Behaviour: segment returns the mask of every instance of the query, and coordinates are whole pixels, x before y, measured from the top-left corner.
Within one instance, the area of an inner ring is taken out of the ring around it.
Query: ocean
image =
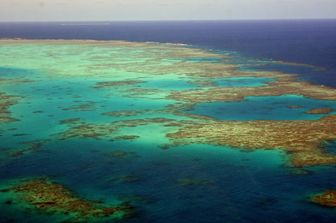
[[[14,78],[17,82],[3,84],[0,89],[10,95],[22,96],[9,110],[16,122],[0,123],[0,153],[0,189],[26,178],[45,177],[64,185],[80,197],[105,203],[129,202],[135,209],[135,216],[121,221],[133,223],[180,222],[221,223],[225,222],[246,223],[252,222],[269,223],[303,222],[308,223],[333,223],[336,216],[336,210],[319,206],[309,201],[309,196],[327,189],[336,189],[335,166],[330,165],[296,168],[288,165],[289,156],[281,149],[260,148],[252,151],[227,146],[201,143],[183,144],[164,148],[169,141],[166,134],[176,131],[176,126],[165,125],[164,120],[154,121],[159,118],[187,121],[193,119],[167,109],[179,104],[169,96],[173,92],[186,91],[199,88],[198,83],[207,79],[184,76],[188,69],[162,71],[159,67],[187,61],[196,64],[203,61],[217,62],[216,58],[171,58],[157,62],[157,57],[161,52],[176,55],[165,45],[135,48],[124,46],[110,48],[71,44],[26,44],[0,45],[0,79]],[[86,40],[122,40],[134,42],[150,42],[187,44],[192,48],[209,51],[219,55],[230,55],[230,63],[239,65],[242,70],[285,72],[298,75],[299,79],[318,85],[336,87],[336,20],[275,20],[271,21],[204,21],[158,22],[71,22],[36,23],[0,23],[0,38]],[[297,95],[249,96],[240,101],[203,101],[181,111],[191,115],[202,115],[225,121],[240,121],[269,120],[273,121],[318,120],[327,114],[307,114],[308,109],[330,107],[335,115],[336,102],[332,100],[320,100]],[[67,215],[47,213],[23,205],[9,195],[0,192],[0,222],[61,222],[69,220]],[[222,87],[260,87],[272,82],[272,78],[219,78],[212,80]],[[122,123],[116,134],[109,138],[116,129],[107,129],[108,133],[98,131],[90,136],[90,128],[109,128],[105,123]],[[124,120],[147,120],[145,124],[132,125]],[[335,145],[331,141],[325,149],[334,155]],[[34,150],[25,147],[41,141],[41,148]],[[21,154],[9,157],[5,154],[18,149]],[[87,128],[88,133],[81,134],[74,132],[80,128]],[[120,86],[108,85],[109,81],[116,81]],[[105,115],[111,112],[121,112],[126,114]],[[71,119],[74,123],[63,124]],[[151,67],[145,71],[147,62]],[[130,62],[130,67],[122,64]],[[110,222],[105,219],[97,222]],[[299,108],[292,109],[293,104]]]

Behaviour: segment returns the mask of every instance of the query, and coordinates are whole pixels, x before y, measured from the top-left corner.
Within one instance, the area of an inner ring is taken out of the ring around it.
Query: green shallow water
[[[13,80],[30,79],[28,83],[1,83],[1,91],[22,97],[17,104],[10,107],[11,116],[20,120],[16,122],[0,124],[1,153],[0,158],[0,184],[2,189],[14,180],[45,176],[68,187],[80,197],[112,204],[128,201],[135,207],[137,214],[127,222],[313,222],[318,219],[320,223],[336,217],[335,210],[318,207],[307,202],[306,195],[323,189],[336,187],[336,183],[329,179],[335,175],[334,167],[313,168],[300,172],[285,165],[288,158],[282,151],[260,149],[250,153],[236,148],[198,144],[164,147],[169,141],[165,134],[177,131],[177,127],[165,125],[163,121],[136,126],[124,127],[99,139],[88,137],[77,137],[61,140],[59,136],[72,126],[60,122],[65,119],[78,118],[85,123],[101,125],[123,120],[142,120],[152,118],[164,118],[178,121],[193,120],[166,108],[182,103],[165,98],[172,92],[202,88],[194,83],[201,80],[186,75],[180,70],[158,70],[165,66],[182,62],[184,58],[157,58],[163,50],[159,47],[155,48],[120,46],[103,46],[72,44],[31,43],[0,45],[0,77]],[[248,97],[240,102],[220,102],[195,105],[191,112],[225,120],[257,120],[261,119],[280,120],[313,120],[323,116],[304,114],[307,109],[326,106],[336,108],[335,102],[309,99],[295,94],[275,97]],[[31,209],[25,209],[19,202],[9,205],[4,202],[12,197],[0,192],[0,221],[35,222],[61,222],[69,217],[62,215],[50,215]],[[234,78],[234,83],[225,82],[218,84],[237,87],[265,85],[271,79],[250,78],[245,79]],[[10,153],[26,147],[25,142],[43,140],[42,147],[35,151],[29,151],[18,157],[9,156]],[[101,88],[96,88],[98,82],[125,81],[133,82]],[[189,58],[192,63],[205,62],[219,63],[217,58]],[[114,139],[115,136],[138,136],[130,140]],[[107,115],[103,113],[121,111],[128,115]],[[295,109],[288,109],[292,105],[301,106]],[[144,70],[145,63],[152,68]],[[328,148],[332,150],[332,142]]]

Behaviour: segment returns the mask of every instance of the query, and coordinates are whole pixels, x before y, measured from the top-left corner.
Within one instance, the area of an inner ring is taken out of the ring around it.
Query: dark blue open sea
[[[140,138],[132,141],[101,141],[93,139],[75,139],[59,141],[48,141],[42,149],[18,158],[14,161],[7,160],[0,164],[0,179],[6,179],[35,176],[48,176],[70,187],[79,194],[94,200],[113,200],[112,195],[134,202],[138,213],[135,217],[125,221],[132,223],[173,223],[247,223],[251,222],[260,223],[336,223],[336,209],[320,207],[308,201],[307,196],[329,188],[336,189],[336,168],[332,166],[315,167],[302,170],[291,168],[285,165],[287,157],[282,150],[259,150],[248,152],[227,147],[193,144],[165,150],[159,147],[158,143],[166,143],[163,128],[153,127],[140,127],[133,130]],[[95,23],[91,22],[71,23],[0,23],[0,38],[121,40],[183,43],[220,52],[226,51],[238,56],[248,64],[249,59],[256,60],[284,61],[292,64],[271,63],[267,66],[251,68],[281,71],[296,74],[302,79],[318,84],[336,87],[336,20],[288,20],[284,21],[219,21],[165,22],[113,22]],[[80,118],[84,120],[106,122],[113,118],[100,115],[117,107],[127,109],[131,106],[141,110],[160,109],[172,102],[166,100],[150,102],[146,99],[123,98],[108,94],[107,90],[96,91],[88,80],[74,77],[72,81],[37,82],[36,86],[32,88],[28,85],[9,86],[5,90],[23,95],[32,100],[20,103],[12,108],[13,116],[17,115],[20,121],[4,125],[5,132],[1,136],[0,153],[11,144],[15,145],[21,137],[25,139],[40,139],[60,130],[59,121],[66,118]],[[221,120],[256,120],[265,119],[288,120],[313,120],[321,117],[304,113],[304,109],[289,110],[288,106],[297,104],[308,109],[328,106],[336,110],[336,102],[310,99],[295,95],[284,95],[277,97],[248,97],[243,102],[215,103],[210,105],[206,103],[195,106],[195,114],[205,114]],[[57,219],[24,210],[22,213],[0,203],[0,222],[58,222]],[[69,98],[73,93],[73,89],[87,101],[96,100],[96,110],[88,112],[65,111],[58,108],[61,103],[71,106],[75,98]],[[0,67],[0,77],[5,77],[9,73],[20,76],[40,77],[39,71]],[[106,156],[113,150],[131,155],[124,158]],[[247,80],[248,84],[259,85],[271,80],[266,79],[260,83]],[[330,142],[330,152],[335,151],[335,143]],[[173,86],[188,89],[190,85]],[[161,85],[164,89],[164,84],[156,82],[152,85]],[[226,113],[222,112],[224,106],[228,109]],[[49,97],[41,96],[42,92]],[[19,133],[29,133],[23,136]],[[169,84],[175,85],[174,80]],[[221,84],[226,85],[225,79]],[[239,82],[243,86],[247,83]]]

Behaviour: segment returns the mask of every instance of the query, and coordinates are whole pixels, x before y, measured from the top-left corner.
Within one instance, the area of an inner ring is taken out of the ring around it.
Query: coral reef
[[[336,191],[332,190],[328,190],[321,193],[319,193],[310,197],[310,201],[321,206],[330,207],[336,207]]]
[[[79,125],[72,126],[67,130],[59,134],[59,139],[64,140],[72,138],[93,138],[98,139],[105,138],[109,136],[114,132],[117,131],[117,126],[113,125],[105,124],[92,124],[80,122]]]
[[[112,138],[115,140],[134,140],[139,138],[139,136],[135,135],[122,135],[120,136],[116,136]]]
[[[88,103],[84,103],[76,105],[75,105],[65,108],[64,108],[61,110],[68,111],[91,111],[95,109],[95,102],[86,102]]]
[[[137,157],[137,154],[134,152],[129,152],[121,150],[116,150],[108,153],[106,153],[106,157],[110,158],[114,158],[123,159],[133,157],[133,158]]]
[[[24,203],[37,209],[45,213],[55,213],[68,215],[71,221],[87,221],[93,218],[121,219],[132,215],[133,211],[133,207],[128,204],[121,204],[114,206],[105,206],[98,202],[86,200],[76,197],[72,192],[62,185],[51,181],[48,179],[43,178],[39,179],[32,179],[21,182],[7,189],[2,190],[2,192],[13,193],[13,200]]]
[[[150,118],[146,119],[141,119],[123,120],[105,124],[94,123],[76,122],[67,123],[70,124],[69,129],[59,134],[58,133],[58,138],[63,140],[73,138],[88,138],[101,139],[105,138],[112,139],[133,140],[139,137],[135,135],[128,135],[116,136],[115,134],[119,129],[127,127],[135,127],[155,123],[165,123],[175,121],[171,119],[161,118]]]
[[[8,122],[17,121],[17,119],[11,117],[11,112],[9,111],[9,107],[14,105],[18,102],[19,98],[19,97],[8,95],[2,92],[0,92],[0,123],[4,122]]]
[[[80,118],[68,118],[70,119],[65,119],[60,121],[59,123],[62,124],[70,124],[75,123],[80,121]]]
[[[182,186],[210,186],[214,184],[212,181],[201,179],[196,178],[192,177],[187,177],[185,178],[181,178],[177,180],[177,183]]]
[[[135,183],[139,181],[139,178],[137,176],[133,175],[120,175],[122,176],[115,177],[109,180],[110,181],[116,183]]]
[[[32,83],[33,81],[28,79],[16,78],[7,79],[3,78],[0,78],[0,84],[10,85],[15,84],[28,83]]]
[[[151,110],[138,111],[140,110],[118,110],[120,111],[115,111],[107,112],[103,113],[103,115],[115,117],[116,117],[133,116],[149,112]]]
[[[32,152],[39,150],[44,144],[48,142],[48,140],[38,140],[34,141],[20,143],[24,145],[23,148],[14,149],[10,149],[8,152],[9,156],[15,158],[15,157],[19,157]]]
[[[280,80],[272,82],[265,86],[255,87],[233,88],[224,88],[216,87],[208,89],[192,90],[173,92],[168,96],[168,98],[191,103],[213,102],[216,101],[239,101],[243,99],[248,96],[278,96],[287,94],[300,95],[311,98],[325,100],[336,100],[336,89],[324,86],[310,84],[310,83],[291,80]]]
[[[290,155],[290,164],[296,167],[308,166],[326,164],[336,164],[336,156],[325,152],[322,147],[324,141],[336,139],[336,116],[332,115],[317,120],[293,121],[223,121],[214,120],[198,123],[184,124],[177,132],[166,134],[172,140],[175,145],[193,143],[201,143],[219,145],[225,145],[233,147],[251,150],[260,149],[282,149]]]
[[[102,88],[117,87],[122,86],[133,85],[137,84],[142,83],[141,81],[133,80],[125,80],[123,81],[112,81],[100,82],[96,83],[95,88]]]
[[[290,106],[286,106],[290,109],[298,109],[303,108],[303,106],[295,105],[288,105]]]
[[[332,112],[332,109],[330,108],[313,108],[315,109],[311,109],[305,112],[305,113],[310,114],[328,114]]]

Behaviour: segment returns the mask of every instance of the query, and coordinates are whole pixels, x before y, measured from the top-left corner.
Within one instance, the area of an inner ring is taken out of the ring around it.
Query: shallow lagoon
[[[0,45],[0,72],[1,78],[17,80],[24,78],[32,80],[26,83],[3,82],[0,89],[8,94],[22,96],[18,103],[9,108],[11,115],[20,120],[9,123],[0,123],[2,147],[1,148],[0,165],[1,189],[12,181],[34,177],[48,177],[69,188],[77,195],[86,199],[103,201],[109,204],[116,204],[126,201],[131,203],[136,209],[136,215],[124,222],[224,222],[316,222],[332,222],[336,215],[335,210],[316,206],[307,201],[307,196],[322,189],[336,187],[336,183],[330,180],[335,174],[335,167],[316,167],[299,170],[286,165],[287,156],[282,150],[265,150],[265,148],[249,152],[235,148],[197,144],[166,148],[161,146],[169,142],[166,134],[175,131],[177,127],[158,122],[141,125],[124,127],[99,139],[78,137],[61,140],[59,135],[70,128],[72,124],[61,124],[65,119],[79,118],[83,123],[101,124],[111,123],[115,121],[154,118],[167,118],[181,121],[192,119],[183,110],[171,111],[170,106],[180,103],[167,98],[171,91],[189,90],[202,87],[191,84],[194,78],[183,74],[185,70],[178,70],[174,75],[170,69],[166,76],[155,73],[153,67],[147,70],[136,64],[154,58],[152,53],[144,54],[146,47],[137,49],[127,46],[114,47],[110,46],[95,47],[72,44],[31,44]],[[314,120],[324,116],[303,113],[307,110],[318,107],[336,107],[335,101],[317,100],[295,95],[282,95],[284,96],[246,97],[243,101],[231,102],[214,102],[210,104],[196,104],[192,113],[227,120],[255,120],[259,119],[278,120]],[[68,219],[63,214],[48,215],[33,209],[22,209],[20,203],[14,200],[10,205],[5,201],[13,198],[1,193],[1,221],[12,220],[30,222],[60,221]],[[42,140],[42,146],[36,150],[29,150],[18,156],[9,156],[10,153],[26,147],[25,142]],[[131,80],[127,85],[107,85],[102,88],[97,88],[97,83],[126,80]],[[244,81],[244,86],[235,87],[256,86],[267,84],[268,79]],[[129,115],[107,115],[103,113],[119,111],[138,111]],[[114,136],[136,135],[138,137],[128,140],[114,138]],[[156,70],[166,65],[166,60],[161,64],[156,61],[152,65]],[[204,61],[197,57],[192,62]],[[149,49],[162,51],[161,47]],[[291,109],[287,106],[300,106]],[[13,60],[19,55],[20,60]]]

